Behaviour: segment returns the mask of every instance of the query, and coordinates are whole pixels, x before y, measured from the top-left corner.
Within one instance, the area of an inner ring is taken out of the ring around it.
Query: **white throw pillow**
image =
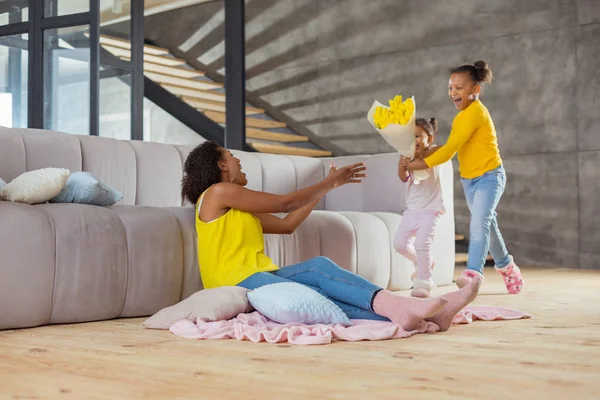
[[[34,204],[45,203],[59,194],[65,185],[70,174],[70,170],[59,168],[45,168],[36,170],[25,172],[7,184],[1,193],[4,200],[29,204]]]
[[[248,300],[255,310],[269,319],[282,324],[304,324],[308,325],[319,324],[334,324],[353,325],[347,316],[335,303],[311,288],[295,282],[282,282],[265,285],[248,293]]]

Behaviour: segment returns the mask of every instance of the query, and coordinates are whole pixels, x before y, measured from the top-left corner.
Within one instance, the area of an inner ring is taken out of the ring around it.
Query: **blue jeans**
[[[365,279],[342,268],[326,257],[316,257],[309,260],[290,266],[285,267],[273,272],[260,272],[252,275],[237,285],[252,290],[268,284],[293,281],[304,285],[313,289],[328,298],[341,308],[350,319],[363,319],[389,321],[390,320],[373,312],[372,301],[376,293],[382,289]]]
[[[471,213],[470,230],[470,237],[468,254],[467,269],[473,270],[482,273],[487,255],[489,250],[498,268],[506,267],[510,262],[510,257],[498,226],[496,208],[504,191],[506,182],[506,174],[504,168],[501,166],[478,177],[473,179],[461,179],[468,207]]]

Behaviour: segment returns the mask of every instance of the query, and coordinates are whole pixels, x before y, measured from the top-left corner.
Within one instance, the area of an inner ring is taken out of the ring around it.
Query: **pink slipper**
[[[463,288],[465,286],[474,278],[478,278],[482,280],[483,282],[483,274],[480,273],[476,271],[467,269],[462,272],[460,276],[456,281],[456,283],[459,288]]]
[[[505,267],[501,268],[495,267],[496,271],[497,271],[502,275],[504,282],[509,294],[519,294],[522,290],[524,285],[524,281],[520,270],[518,266],[514,263],[514,260],[511,255],[511,262]]]

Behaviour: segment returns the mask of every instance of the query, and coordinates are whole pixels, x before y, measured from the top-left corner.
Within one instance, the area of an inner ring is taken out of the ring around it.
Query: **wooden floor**
[[[524,310],[535,315],[533,319],[503,322],[477,322],[471,325],[454,326],[448,333],[420,335],[407,339],[376,342],[342,343],[311,347],[259,344],[229,340],[217,341],[198,341],[179,338],[167,331],[144,330],[139,324],[141,319],[123,320],[0,332],[0,399],[275,399],[310,398],[319,399],[531,399],[600,399],[600,271],[525,270],[526,292],[517,296],[506,295],[501,282],[492,270],[487,270],[485,283],[476,304],[502,306]]]

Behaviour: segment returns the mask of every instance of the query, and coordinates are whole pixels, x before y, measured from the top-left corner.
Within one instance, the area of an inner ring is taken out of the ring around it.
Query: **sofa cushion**
[[[181,186],[181,182],[183,175],[183,165],[179,152],[175,147],[158,143],[137,141],[130,141],[129,143],[132,147],[135,153],[136,165],[136,196],[135,205],[141,205],[163,207],[182,206]]]
[[[0,330],[35,326],[48,324],[52,308],[55,277],[55,241],[54,228],[51,220],[42,209],[24,204],[7,202],[0,202],[0,251],[1,255],[0,268]]]
[[[179,300],[185,299],[203,288],[200,276],[198,259],[197,254],[197,237],[195,227],[195,209],[192,207],[169,207],[161,209],[170,213],[177,221],[181,230],[181,236],[183,248],[183,280],[181,288],[181,292]]]
[[[83,166],[83,170],[89,172],[96,178],[104,183],[109,185],[123,194],[123,199],[118,203],[124,205],[134,205],[136,200],[137,172],[136,154],[129,142],[94,136],[78,136],[80,141],[81,147]]]
[[[24,143],[19,131],[20,130],[3,127],[0,127],[0,147],[2,155],[0,157],[0,175],[4,180],[5,182],[9,182],[21,174],[27,171],[26,166],[26,151]]]
[[[151,315],[164,307],[177,303],[180,299],[182,284],[184,251],[180,226],[176,218],[168,211],[159,207],[133,206],[113,206],[108,209],[120,219],[120,224],[127,238],[124,243],[128,261],[126,295],[120,317],[134,317]]]
[[[54,265],[54,285],[50,323],[69,323],[109,319],[117,317],[124,307],[128,278],[128,260],[127,247],[128,239],[119,217],[108,208],[76,204],[55,204],[49,203],[29,208],[44,212],[50,220],[54,230],[55,248],[51,258]]]

